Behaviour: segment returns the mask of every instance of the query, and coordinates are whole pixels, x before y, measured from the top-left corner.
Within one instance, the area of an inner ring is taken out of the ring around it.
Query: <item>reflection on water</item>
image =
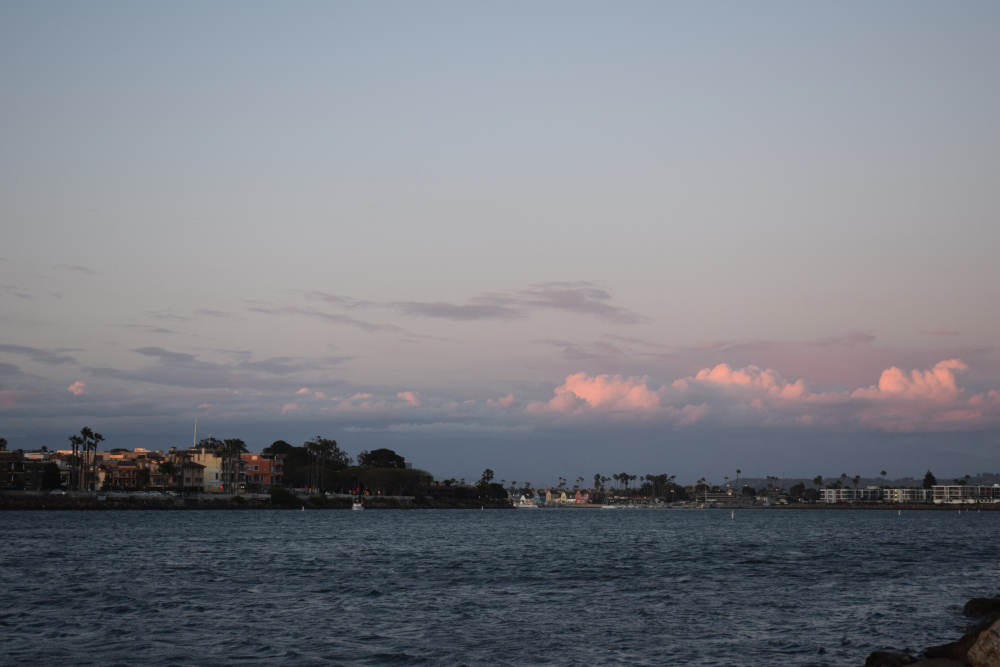
[[[4,664],[185,665],[527,664],[718,665],[859,665],[871,650],[886,647],[915,650],[956,638],[965,626],[958,610],[969,597],[1000,595],[1000,513],[849,511],[737,511],[733,520],[728,511],[425,511],[97,512],[3,513],[0,517],[0,651]]]

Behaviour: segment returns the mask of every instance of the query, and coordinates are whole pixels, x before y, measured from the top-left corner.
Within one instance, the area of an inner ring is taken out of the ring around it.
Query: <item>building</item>
[[[883,497],[886,502],[895,503],[924,502],[928,502],[932,500],[932,491],[929,489],[915,488],[900,488],[896,489],[883,489]]]
[[[122,457],[107,460],[98,465],[98,478],[99,488],[103,490],[121,490],[125,491],[138,490],[147,486],[150,480],[150,472],[148,468],[137,460],[133,458]]]
[[[191,456],[193,462],[204,466],[203,475],[203,492],[216,493],[224,491],[222,473],[222,461],[216,450],[202,447],[200,448],[192,448],[187,451]]]
[[[283,470],[284,454],[258,454],[242,453],[241,489],[255,485],[265,488],[275,485],[281,485],[283,481]]]
[[[827,503],[869,501],[877,501],[882,499],[882,489],[875,487],[869,487],[865,489],[844,488],[834,489],[820,489],[820,500]]]
[[[174,488],[178,491],[184,493],[202,493],[204,485],[204,472],[205,466],[194,461],[194,455],[189,451],[178,451],[172,448],[166,456],[167,460],[174,463],[176,474],[174,478]]]
[[[945,503],[995,503],[1000,502],[1000,483],[992,486],[950,485],[936,485],[932,487],[932,494],[933,502],[938,504]]]
[[[23,450],[10,451],[0,450],[0,489],[9,489],[13,490],[42,488],[44,468],[48,463],[47,459],[26,458]]]

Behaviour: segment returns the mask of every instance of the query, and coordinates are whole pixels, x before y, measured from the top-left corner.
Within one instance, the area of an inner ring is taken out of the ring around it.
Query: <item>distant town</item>
[[[280,439],[257,454],[248,451],[243,440],[206,438],[185,449],[158,450],[115,448],[99,450],[104,436],[87,428],[69,437],[67,449],[9,450],[7,441],[0,437],[0,492],[47,493],[53,495],[127,496],[270,500],[284,505],[311,498],[314,505],[327,497],[393,498],[428,504],[445,501],[455,505],[520,507],[770,507],[796,505],[893,504],[1000,504],[1000,472],[939,481],[929,469],[922,479],[906,478],[886,482],[886,470],[877,478],[842,475],[833,478],[787,479],[778,477],[746,478],[738,468],[719,485],[702,478],[687,484],[678,483],[673,475],[620,473],[568,480],[560,477],[555,485],[535,487],[531,482],[496,480],[492,470],[486,469],[478,480],[453,479],[439,480],[387,448],[361,452],[355,459],[343,452],[336,441],[318,436],[296,447]]]

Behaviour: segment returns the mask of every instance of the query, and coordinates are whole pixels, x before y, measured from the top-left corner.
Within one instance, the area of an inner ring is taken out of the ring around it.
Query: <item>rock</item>
[[[967,662],[975,667],[1000,667],[1000,619],[980,632],[974,643],[967,653]]]
[[[983,616],[1000,613],[1000,599],[994,598],[973,598],[966,603],[962,613],[966,616]]]
[[[915,658],[907,654],[882,651],[877,651],[870,654],[864,663],[864,667],[901,667],[912,664],[917,662]]]
[[[913,663],[908,667],[969,667],[966,663],[950,659],[932,658]]]

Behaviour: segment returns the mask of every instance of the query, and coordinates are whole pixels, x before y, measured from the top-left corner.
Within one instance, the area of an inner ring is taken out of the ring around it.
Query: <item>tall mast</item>
[[[197,416],[195,419],[194,426],[193,447],[194,448],[198,447],[197,446]]]

